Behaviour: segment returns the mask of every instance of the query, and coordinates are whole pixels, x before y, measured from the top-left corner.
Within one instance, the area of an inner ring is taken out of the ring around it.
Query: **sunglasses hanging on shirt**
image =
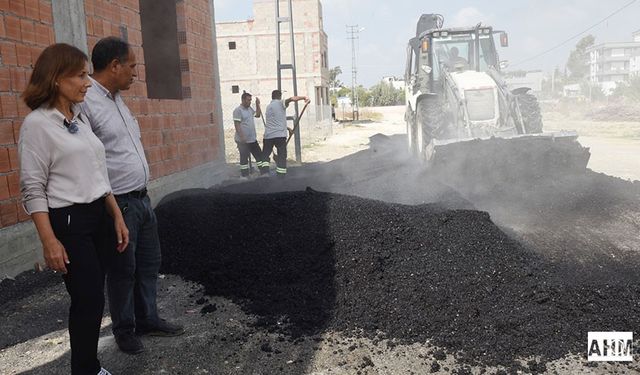
[[[73,120],[70,122],[66,119],[64,119],[64,125],[71,134],[73,134],[77,133],[79,129],[78,126],[77,120]]]

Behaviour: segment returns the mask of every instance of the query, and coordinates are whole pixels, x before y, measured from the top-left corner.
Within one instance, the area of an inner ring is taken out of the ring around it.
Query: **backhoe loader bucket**
[[[433,168],[455,179],[459,177],[467,181],[479,180],[500,183],[531,181],[541,178],[547,178],[569,174],[577,174],[585,172],[590,156],[589,149],[581,146],[577,140],[578,136],[576,132],[561,132],[521,135],[504,138],[487,138],[448,140],[432,140],[429,146],[431,150],[431,159],[429,163]]]

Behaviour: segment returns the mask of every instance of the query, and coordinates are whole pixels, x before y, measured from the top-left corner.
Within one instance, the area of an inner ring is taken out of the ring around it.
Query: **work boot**
[[[270,172],[269,166],[265,168],[261,168],[260,171],[260,177],[268,177]]]
[[[183,327],[180,325],[168,322],[164,319],[160,319],[154,326],[150,327],[136,327],[136,334],[142,336],[144,335],[169,337],[182,335],[185,332]]]
[[[138,354],[144,351],[144,346],[141,340],[136,336],[132,333],[126,333],[120,334],[115,336],[115,340],[120,350],[128,354],[132,354],[133,355]]]

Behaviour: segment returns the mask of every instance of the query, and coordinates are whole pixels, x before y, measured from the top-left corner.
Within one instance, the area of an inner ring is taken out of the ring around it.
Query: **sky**
[[[500,59],[509,61],[510,69],[538,70],[550,71],[557,67],[563,70],[569,54],[581,37],[590,34],[596,36],[596,43],[631,41],[631,33],[640,29],[640,0],[496,0],[492,1],[450,0],[438,2],[419,0],[321,0],[324,14],[324,28],[329,40],[329,67],[341,66],[343,74],[338,78],[347,84],[351,84],[351,42],[347,40],[346,25],[357,25],[365,30],[360,32],[357,53],[358,83],[370,88],[385,76],[403,77],[407,42],[415,33],[416,23],[421,13],[441,13],[444,17],[444,27],[469,26],[480,22],[509,33],[509,48],[499,48]],[[246,20],[253,17],[251,0],[214,0],[216,21]],[[566,41],[563,46],[530,61],[524,61]],[[590,28],[629,3],[631,4],[599,25]],[[576,39],[567,40],[579,34]]]

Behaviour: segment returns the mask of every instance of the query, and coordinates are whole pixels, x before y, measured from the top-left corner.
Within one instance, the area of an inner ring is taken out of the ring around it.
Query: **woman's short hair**
[[[50,107],[57,101],[59,92],[56,86],[57,80],[62,77],[69,77],[81,71],[85,68],[88,58],[85,53],[73,46],[62,43],[57,43],[45,48],[38,58],[35,64],[26,89],[21,96],[28,107],[34,110],[45,104]]]

